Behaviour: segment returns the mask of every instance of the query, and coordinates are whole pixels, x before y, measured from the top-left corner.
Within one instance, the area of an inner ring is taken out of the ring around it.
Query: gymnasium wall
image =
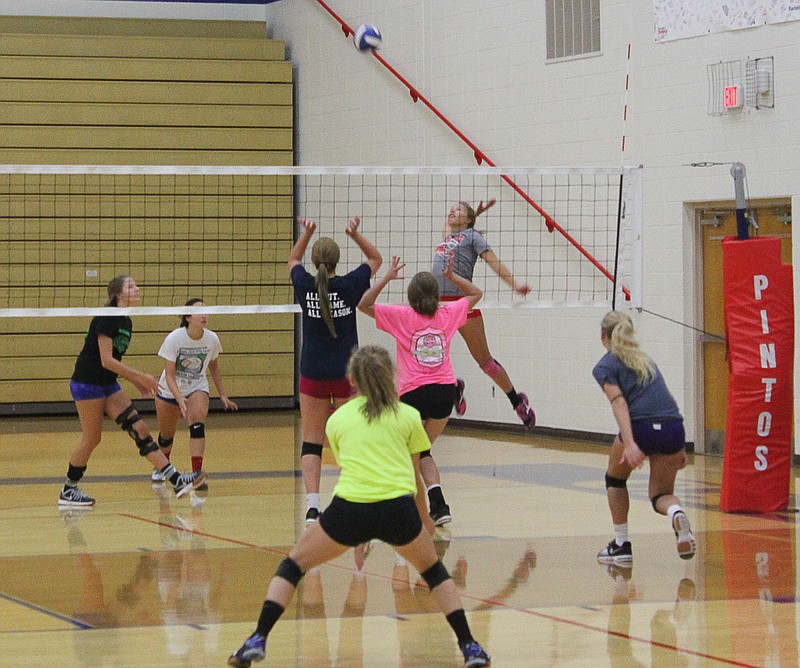
[[[0,149],[3,163],[64,164],[292,165],[293,157],[293,104],[291,64],[285,60],[283,42],[265,39],[263,26],[247,21],[204,21],[0,16]],[[3,285],[26,285],[2,293],[9,307],[38,306],[22,300],[26,292],[55,293],[54,306],[101,306],[105,300],[105,284],[117,273],[131,273],[143,291],[143,305],[179,305],[197,295],[212,303],[218,280],[236,285],[230,266],[204,267],[213,271],[193,271],[207,262],[200,246],[185,249],[191,257],[175,257],[182,237],[192,236],[192,226],[201,224],[205,238],[231,238],[231,229],[245,239],[270,239],[234,250],[231,266],[257,263],[261,279],[270,281],[273,304],[292,302],[285,261],[294,236],[291,186],[278,193],[273,185],[228,176],[209,193],[198,178],[177,178],[179,197],[150,192],[150,180],[139,178],[101,201],[62,176],[39,185],[13,177],[0,177],[0,200]],[[0,318],[0,392],[3,413],[37,410],[30,405],[69,403],[68,379],[88,325],[88,318]],[[227,394],[247,405],[294,405],[294,315],[213,315],[209,326],[220,334],[225,353],[220,361]],[[156,355],[164,336],[179,324],[176,316],[134,317],[134,339],[126,361],[157,376],[164,364]],[[82,290],[75,268],[100,266],[94,303],[74,303],[73,291]],[[126,225],[131,236],[110,244],[94,243],[84,229]],[[64,231],[57,248],[23,252],[21,241],[52,233],[54,229]]]
[[[700,324],[699,227],[693,207],[710,201],[733,206],[734,190],[728,166],[735,160],[747,165],[749,197],[763,199],[797,197],[800,156],[797,128],[800,87],[800,21],[656,44],[652,0],[608,0],[601,3],[602,54],[558,62],[546,63],[545,3],[522,0],[489,3],[473,0],[436,2],[389,0],[379,6],[360,0],[336,0],[334,10],[353,27],[366,22],[378,25],[384,36],[381,55],[465,133],[497,165],[644,165],[644,308],[660,315],[632,313],[645,348],[658,362],[686,417],[687,437],[702,450],[702,395],[698,367],[700,333],[690,328]],[[276,3],[267,9],[271,35],[286,40],[297,74],[298,164],[473,165],[472,151],[426,109],[411,102],[408,92],[372,58],[356,52],[327,13],[311,2]],[[493,312],[486,318],[488,339],[495,357],[508,366],[513,381],[530,395],[542,426],[611,434],[617,430],[606,401],[591,377],[591,368],[604,351],[599,342],[601,311],[574,309]],[[775,56],[775,109],[733,111],[718,117],[708,115],[708,64],[766,56]],[[469,418],[516,424],[514,414],[456,340],[454,364],[466,378]],[[366,321],[361,324],[365,337],[390,343]],[[623,119],[627,67],[630,75],[626,124]],[[698,168],[689,163],[718,161],[727,165]]]

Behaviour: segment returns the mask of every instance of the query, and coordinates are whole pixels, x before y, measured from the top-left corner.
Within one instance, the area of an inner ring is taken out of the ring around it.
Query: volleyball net
[[[201,296],[206,302],[205,312],[251,313],[296,310],[286,264],[298,217],[317,221],[317,234],[335,238],[343,250],[338,273],[355,268],[364,257],[344,232],[349,218],[360,217],[362,233],[375,244],[386,260],[397,254],[406,264],[405,277],[431,268],[435,249],[441,243],[450,206],[462,200],[476,207],[480,201],[498,200],[474,225],[518,282],[530,285],[533,292],[521,298],[481,261],[477,264],[474,280],[484,291],[483,308],[641,305],[641,169],[621,168],[502,169],[498,168],[385,168],[0,165],[0,316],[81,315],[102,313],[108,280],[121,273],[133,276],[142,290],[142,304],[130,313],[179,314],[186,299]],[[402,301],[405,287],[399,280],[388,285],[387,300]]]

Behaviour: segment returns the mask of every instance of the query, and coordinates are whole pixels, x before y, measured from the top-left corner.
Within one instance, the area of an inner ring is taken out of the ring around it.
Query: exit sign
[[[743,103],[742,94],[742,87],[739,85],[734,85],[732,86],[725,86],[723,94],[723,103],[725,109],[737,109],[741,107]]]

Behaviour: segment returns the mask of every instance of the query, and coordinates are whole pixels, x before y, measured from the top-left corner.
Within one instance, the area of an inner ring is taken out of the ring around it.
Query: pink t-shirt
[[[456,380],[450,359],[450,341],[461,326],[466,322],[469,304],[466,298],[451,302],[441,302],[433,317],[422,316],[406,305],[376,304],[374,308],[376,324],[379,329],[392,335],[397,341],[398,390],[401,395],[423,386],[437,384],[454,384]]]

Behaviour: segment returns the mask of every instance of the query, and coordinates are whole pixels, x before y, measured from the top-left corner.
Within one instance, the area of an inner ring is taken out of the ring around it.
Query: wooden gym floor
[[[653,513],[646,497],[647,469],[635,472],[629,485],[632,495],[630,523],[635,562],[629,574],[596,563],[596,553],[612,537],[603,484],[608,439],[589,444],[524,434],[512,435],[450,426],[434,449],[454,519],[439,536],[438,547],[461,592],[475,637],[493,654],[493,666],[798,666],[796,514],[728,515],[718,509],[722,460],[695,455],[680,476],[677,491],[698,535],[699,552],[693,561],[679,560],[668,520]],[[99,500],[93,510],[61,512],[56,503],[70,452],[79,438],[77,418],[4,419],[0,425],[0,455],[4,464],[0,482],[0,666],[221,666],[254,627],[269,578],[302,529],[305,506],[298,470],[299,418],[295,411],[210,416],[206,467],[211,475],[207,497],[176,499],[150,484],[148,468],[126,435],[109,422],[81,488]],[[396,566],[389,546],[375,544],[360,575],[354,571],[352,552],[306,576],[295,600],[270,636],[264,665],[313,667],[456,667],[462,664],[452,633],[414,572]],[[323,475],[323,501],[328,502],[337,472],[327,451]],[[181,470],[189,468],[185,434],[179,432],[173,459]]]

